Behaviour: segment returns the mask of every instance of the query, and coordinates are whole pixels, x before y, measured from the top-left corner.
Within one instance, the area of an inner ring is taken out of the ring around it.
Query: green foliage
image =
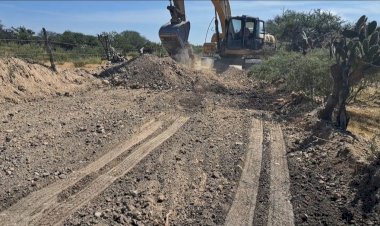
[[[79,58],[73,61],[74,66],[77,67],[82,67],[88,64],[101,64],[102,61],[100,57],[89,57],[85,58]]]
[[[159,56],[162,56],[165,52],[164,48],[160,45],[156,43],[152,42],[148,40],[137,32],[133,31],[124,31],[120,33],[112,32],[103,32],[102,35],[108,35],[109,38],[110,36],[112,46],[119,52],[126,56],[131,52],[139,52],[139,51],[143,46],[144,48],[144,52],[147,53],[155,54]]]
[[[273,19],[269,20],[266,24],[268,32],[275,35],[278,40],[284,42],[289,42],[294,45],[302,39],[303,32],[313,41],[315,47],[323,47],[327,41],[330,41],[330,36],[338,32],[342,29],[343,20],[339,16],[335,15],[330,12],[323,11],[319,9],[317,9],[310,12],[298,12],[291,10],[285,10],[282,15],[278,15]]]
[[[96,36],[82,34],[78,32],[66,31],[61,34],[53,32],[47,31],[49,41],[52,47],[54,58],[57,63],[64,62],[74,62],[76,66],[87,64],[94,62],[100,62],[101,56],[104,56],[104,50]],[[48,61],[48,57],[44,49],[44,45],[42,32],[36,34],[31,30],[24,27],[13,28],[7,28],[0,22],[0,39],[8,39],[6,40],[0,40],[0,56],[11,56],[29,59],[42,62]],[[151,42],[137,32],[133,31],[125,31],[120,33],[112,32],[107,33],[112,37],[112,45],[116,50],[118,52],[127,55],[127,53],[134,52],[132,56],[137,57],[139,48],[144,47],[144,52],[155,54],[159,56],[164,56],[166,52],[161,45]]]
[[[192,45],[193,53],[197,55],[201,55],[203,52],[203,46],[201,45]]]
[[[17,28],[12,28],[17,36],[18,39],[21,40],[32,40],[34,36],[35,32],[30,29],[25,28],[25,27],[22,26]]]
[[[43,47],[41,44],[33,43],[26,44],[20,45],[20,44],[16,42],[2,43],[0,41],[0,56],[3,57],[13,57],[11,56],[31,59],[42,62],[46,59],[49,59],[45,57],[45,52]]]
[[[336,63],[348,68],[350,84],[350,94],[348,101],[354,100],[358,94],[371,84],[379,81],[380,53],[380,46],[379,33],[377,30],[377,22],[374,21],[367,23],[368,19],[364,14],[358,20],[355,25],[350,28],[346,28],[341,34],[342,37],[334,42],[334,46],[336,50],[335,55]]]
[[[81,33],[68,31],[63,32],[65,33],[59,34],[50,32],[49,35],[48,33],[50,42],[56,43],[56,45],[67,50],[71,50],[77,46],[82,46],[82,47],[86,46],[91,47],[100,47],[100,45],[96,37],[91,35],[86,35]]]
[[[377,22],[373,21],[367,24],[368,19],[364,14],[356,23],[354,27],[350,29],[346,29],[341,33],[342,37],[334,42],[336,62],[339,64],[343,64],[349,67],[352,72],[358,70],[362,70],[363,74],[367,72],[370,74],[376,73],[376,70],[369,70],[375,66],[380,66],[380,51],[379,53],[380,46],[379,33],[380,32],[376,31],[377,26]]]
[[[40,62],[45,62],[49,60],[48,56],[45,51],[43,44],[39,43],[33,43],[25,44],[21,45],[16,42],[11,42],[9,43],[0,43],[0,57],[18,57],[22,58],[29,59]],[[101,58],[101,54],[98,49],[94,48],[75,48],[71,50],[66,50],[60,47],[54,47],[53,55],[54,59],[57,63],[63,62],[67,62],[86,61],[86,65],[90,62],[94,62],[94,58],[98,59],[96,62],[99,62]]]
[[[140,54],[137,52],[135,52],[131,51],[133,52],[128,52],[127,54],[128,58],[129,58],[133,59],[138,57]]]
[[[129,52],[132,51],[137,51],[144,46],[150,42],[144,37],[142,36],[137,32],[133,31],[124,31],[119,34],[114,34],[113,39],[114,40],[113,45],[116,49],[121,50],[121,51],[124,55]]]
[[[280,80],[284,80],[284,88],[289,91],[299,91],[303,92],[308,96],[315,99],[328,94],[331,89],[331,79],[329,75],[329,67],[332,62],[328,55],[328,51],[324,49],[315,49],[307,55],[302,55],[301,53],[293,52],[280,51],[261,64],[253,66],[250,73],[254,77],[270,82],[274,82]]]

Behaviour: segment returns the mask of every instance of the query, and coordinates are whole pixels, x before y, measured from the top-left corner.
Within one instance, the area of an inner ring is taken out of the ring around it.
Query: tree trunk
[[[345,65],[342,65],[341,76],[342,80],[341,84],[341,89],[339,93],[339,99],[338,112],[336,121],[338,126],[339,127],[344,131],[346,131],[348,125],[349,119],[346,109],[346,101],[349,95],[350,90],[349,89],[349,83],[348,79],[349,75],[349,67]]]
[[[341,90],[342,86],[341,66],[339,64],[335,64],[330,68],[330,72],[333,79],[333,88],[332,92],[328,98],[327,102],[324,108],[319,113],[319,118],[324,119],[322,120],[332,121],[332,112],[333,114],[335,108],[339,101],[339,94]]]

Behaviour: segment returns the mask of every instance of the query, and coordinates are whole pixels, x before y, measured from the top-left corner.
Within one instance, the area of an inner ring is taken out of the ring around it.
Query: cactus
[[[380,47],[379,30],[377,27],[377,22],[373,21],[367,24],[367,18],[364,14],[363,16],[359,18],[353,29],[347,29],[342,32],[342,37],[339,42],[335,42],[337,64],[344,63],[350,67],[353,67],[361,65],[374,66],[380,66],[380,52],[379,54]]]
[[[353,28],[342,31],[341,36],[338,40],[335,40],[333,46],[335,50],[335,55],[336,63],[331,68],[331,74],[334,80],[334,84],[332,93],[329,97],[325,107],[320,113],[321,119],[331,120],[332,113],[337,105],[338,108],[337,121],[338,126],[344,130],[346,130],[348,124],[349,118],[346,112],[346,103],[347,99],[350,94],[350,87],[351,87],[359,83],[364,77],[377,73],[380,68],[380,40],[379,36],[380,30],[377,26],[377,22],[374,21],[367,23],[368,18],[364,15],[359,18],[359,19]]]

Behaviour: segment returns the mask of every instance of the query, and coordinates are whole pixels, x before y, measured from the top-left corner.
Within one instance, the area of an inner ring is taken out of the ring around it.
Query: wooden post
[[[50,61],[51,65],[51,69],[56,72],[57,72],[56,65],[55,67],[54,60],[51,47],[49,42],[48,40],[47,33],[45,28],[42,28],[44,39],[45,44],[45,48],[49,56]]]

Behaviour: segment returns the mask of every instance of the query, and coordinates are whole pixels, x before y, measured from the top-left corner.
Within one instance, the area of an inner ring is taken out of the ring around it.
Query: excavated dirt
[[[380,225],[380,219],[380,154],[380,150],[374,148],[370,142],[349,133],[343,133],[326,123],[316,120],[315,115],[311,114],[303,119],[299,119],[288,125],[286,131],[288,138],[288,157],[291,180],[291,188],[293,195],[293,205],[297,225],[344,225],[348,224],[359,225]]]
[[[97,79],[81,69],[53,74],[48,68],[13,58],[0,61],[2,84],[0,95],[0,213],[24,197],[56,181],[61,180],[97,159],[117,145],[131,138],[141,126],[164,111],[168,115],[183,115],[191,118],[186,124],[124,176],[120,178],[98,196],[66,219],[63,225],[222,225],[234,198],[240,176],[249,139],[250,119],[255,111],[261,111],[282,125],[287,146],[291,185],[292,201],[296,225],[380,225],[380,161],[373,156],[375,152],[367,140],[337,131],[333,126],[316,120],[314,107],[303,94],[285,92],[276,88],[275,84],[260,83],[240,70],[231,68],[218,75],[211,71],[197,70],[182,66],[167,58],[145,55],[135,60],[102,70]],[[266,222],[270,171],[266,167],[270,165],[268,150],[264,149],[262,171],[259,186],[254,225],[259,225]],[[77,193],[98,175],[88,176],[75,186],[62,192],[59,197],[59,202],[64,202],[73,194]],[[18,86],[24,86],[24,91],[19,91]]]
[[[56,96],[59,95],[70,95],[74,92],[84,91],[101,84],[101,82],[92,76],[88,70],[76,69],[63,70],[55,73],[46,66],[39,64],[26,62],[26,61],[16,58],[10,58],[6,59],[2,58],[0,61],[0,103],[5,101],[10,102],[30,101],[38,99],[42,99],[52,95]]]
[[[100,74],[103,77],[108,78],[113,85],[121,85],[128,88],[134,89],[145,88],[157,90],[184,90],[188,91],[196,89],[209,89],[215,86],[221,85],[220,80],[215,74],[210,71],[192,69],[183,65],[178,64],[172,59],[167,57],[165,58],[159,58],[153,55],[144,55],[128,63],[117,66],[106,71]]]

